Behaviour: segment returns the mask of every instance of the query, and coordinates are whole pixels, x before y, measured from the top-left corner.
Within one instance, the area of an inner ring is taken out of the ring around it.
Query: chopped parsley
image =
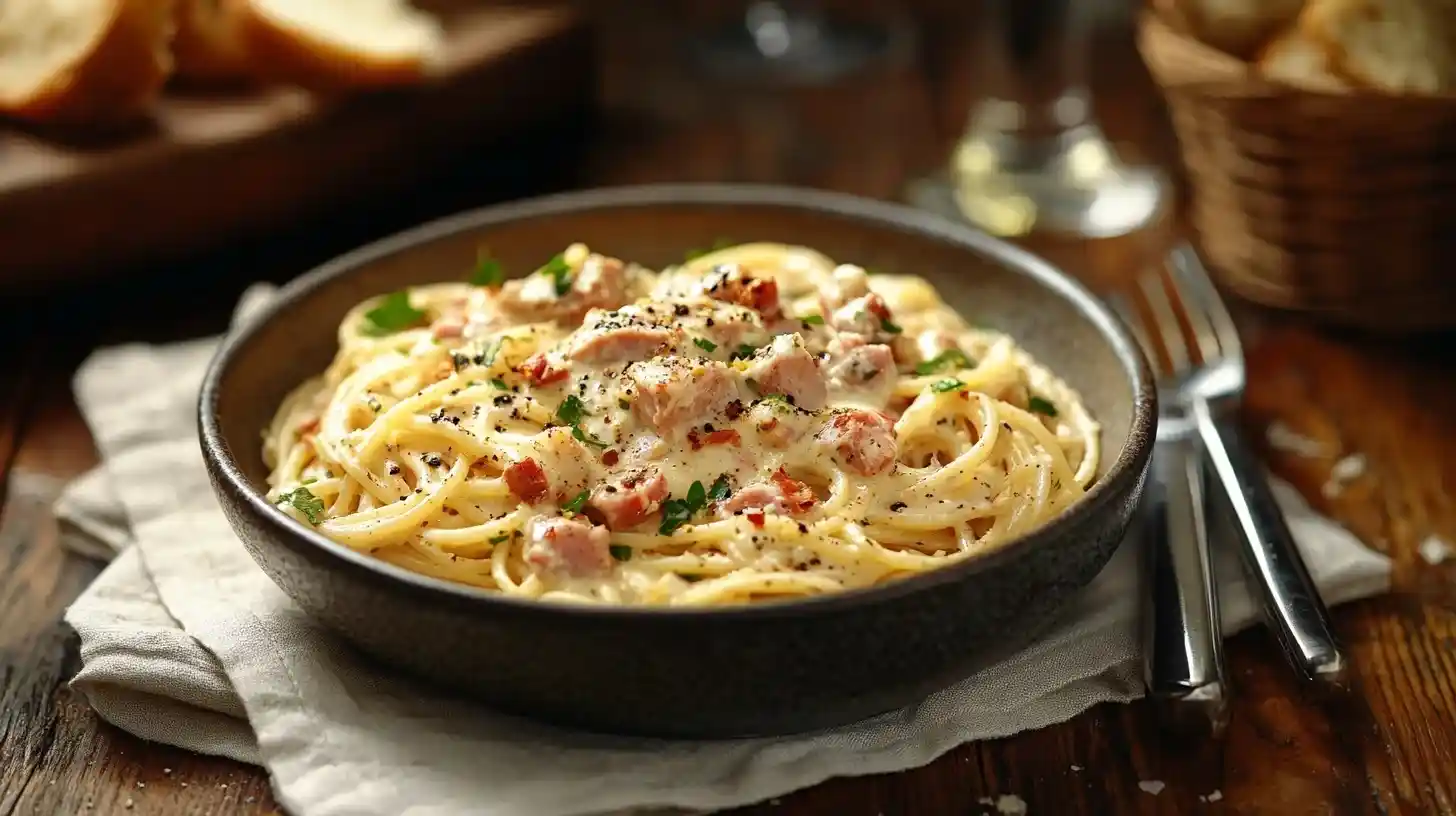
[[[367,394],[364,400],[365,404],[374,412],[377,413],[382,410],[382,404],[377,397],[371,394]]]
[[[572,269],[565,261],[562,254],[557,254],[538,270],[538,272],[551,278],[554,282],[555,293],[559,296],[565,295],[571,288],[573,281]]]
[[[726,474],[721,474],[713,483],[707,492],[707,499],[711,502],[721,502],[729,498],[731,492],[728,478]]]
[[[914,367],[914,373],[923,376],[930,375],[941,371],[975,367],[976,363],[966,355],[958,349],[949,349],[928,360],[921,362]]]
[[[718,345],[711,341],[704,338],[693,338],[693,344],[707,352],[711,353],[717,349]]]
[[[572,436],[579,441],[596,448],[603,449],[607,447],[608,443],[602,441],[585,431],[579,425],[572,428]]]
[[[886,332],[892,334],[899,334],[904,330],[899,326],[891,321],[887,318],[882,318],[880,324],[882,329]]]
[[[407,289],[386,294],[376,306],[365,313],[364,333],[376,337],[394,333],[417,324],[425,317],[425,312],[412,307]]]
[[[493,366],[499,352],[508,338],[501,338],[495,342],[487,345],[478,359],[479,364],[489,367]]]
[[[621,562],[629,561],[632,558],[633,550],[630,546],[613,544],[609,546],[609,552],[614,560]]]
[[[503,533],[492,537],[488,540],[491,545],[498,545],[510,539],[510,533]]]
[[[623,410],[629,410],[632,405],[631,401],[625,398],[619,398],[617,402],[619,407]]]
[[[490,382],[493,387],[499,390],[509,390],[509,387],[502,378],[493,378]]]
[[[562,506],[563,511],[573,514],[580,513],[590,496],[590,491],[584,490]]]
[[[731,356],[732,360],[746,359],[754,356],[757,350],[756,347],[746,344],[740,344]]]
[[[759,401],[770,402],[779,402],[788,405],[792,405],[792,403],[786,395],[781,393],[772,393],[770,394],[762,395]]]
[[[811,314],[809,315],[805,315],[798,318],[802,323],[809,325],[824,325],[825,321],[824,316],[817,314]]]
[[[486,287],[498,287],[505,281],[505,273],[501,263],[490,256],[487,250],[482,249],[478,256],[476,266],[469,280],[472,285]]]
[[[583,403],[576,395],[567,395],[556,411],[556,419],[564,425],[573,426],[577,425],[586,412]]]
[[[314,495],[305,487],[298,487],[291,491],[283,494],[277,499],[277,504],[288,504],[305,516],[309,523],[316,526],[321,522],[325,507],[323,501]]]
[[[676,529],[690,521],[692,516],[706,507],[709,497],[709,493],[698,480],[690,486],[685,499],[667,499],[662,506],[662,518],[659,528],[660,535],[671,535]],[[719,478],[724,484],[723,490],[727,489],[725,476]],[[719,489],[716,481],[713,490]]]
[[[316,483],[317,479],[313,477],[302,480],[301,484],[307,486]]]
[[[1058,412],[1055,406],[1048,400],[1042,397],[1033,395],[1029,398],[1028,405],[1030,411],[1054,418],[1058,416]]]
[[[963,382],[957,379],[951,379],[950,378],[940,380],[930,386],[932,391],[938,393],[943,393],[957,390],[966,386]]]

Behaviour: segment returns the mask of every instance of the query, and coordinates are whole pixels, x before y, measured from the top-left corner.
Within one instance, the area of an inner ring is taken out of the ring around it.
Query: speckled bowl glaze
[[[1024,645],[1103,567],[1123,537],[1141,492],[1155,426],[1155,396],[1146,362],[1117,320],[1082,286],[1040,260],[995,239],[918,211],[845,196],[782,188],[681,185],[597,190],[497,206],[433,223],[355,251],[302,277],[224,343],[206,376],[199,405],[202,446],[210,475],[227,517],[257,563],[301,607],[387,666],[452,687],[467,697],[524,716],[597,731],[668,737],[718,738],[800,732],[843,724],[906,706]],[[964,563],[884,586],[809,599],[703,611],[587,607],[515,600],[412,573],[352,551],[291,520],[266,501],[260,434],[287,390],[326,367],[336,349],[336,326],[350,307],[367,297],[415,284],[465,277],[482,243],[511,270],[530,270],[572,241],[656,267],[723,237],[737,241],[770,240],[815,246],[837,260],[925,276],[971,321],[1005,330],[1080,392],[1104,426],[1104,460],[1099,480],[1080,503],[1037,532]]]

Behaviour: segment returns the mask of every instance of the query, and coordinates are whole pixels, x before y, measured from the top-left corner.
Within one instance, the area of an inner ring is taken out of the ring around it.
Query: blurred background
[[[1144,227],[1162,225],[1176,208],[1177,158],[1162,104],[1134,44],[1135,0],[857,0],[627,2],[509,3],[418,2],[444,23],[444,75],[419,87],[339,90],[271,82],[226,86],[173,77],[141,114],[126,121],[13,121],[0,127],[0,274],[0,285],[15,296],[50,295],[59,281],[137,281],[180,274],[232,294],[249,279],[285,279],[349,247],[429,218],[496,201],[571,188],[664,181],[734,181],[803,185],[914,203],[1047,249],[1067,238],[1110,237],[1116,254],[1159,251]],[[1078,251],[1055,259],[1074,266],[1084,250]]]

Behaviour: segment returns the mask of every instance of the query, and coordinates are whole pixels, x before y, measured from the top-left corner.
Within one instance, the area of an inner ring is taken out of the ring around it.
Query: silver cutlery
[[[1173,252],[1168,261],[1169,286],[1164,299],[1180,303],[1200,359],[1185,382],[1189,408],[1209,465],[1236,522],[1240,555],[1254,590],[1289,662],[1305,677],[1335,685],[1346,685],[1347,669],[1326,608],[1296,546],[1265,475],[1264,467],[1241,433],[1236,416],[1246,385],[1244,357],[1235,324],[1195,251],[1185,244]],[[1172,311],[1159,318],[1163,338],[1181,334]]]
[[[1189,410],[1188,379],[1192,370],[1181,337],[1161,339],[1165,353],[1160,355],[1152,339],[1162,331],[1148,332],[1125,296],[1108,299],[1137,338],[1158,375],[1160,418],[1143,506],[1145,591],[1142,624],[1144,679],[1151,697],[1163,705],[1165,723],[1183,730],[1207,728],[1216,734],[1222,730],[1228,718],[1228,693],[1217,598],[1208,545],[1201,448],[1196,425]],[[1149,309],[1171,308],[1164,295],[1161,302],[1149,297]],[[1153,297],[1163,293],[1163,288],[1143,286]],[[1151,328],[1167,325],[1158,320]]]

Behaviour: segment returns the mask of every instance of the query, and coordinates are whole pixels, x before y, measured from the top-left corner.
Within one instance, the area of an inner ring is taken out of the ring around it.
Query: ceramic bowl
[[[768,187],[676,185],[586,191],[496,206],[428,224],[345,255],[291,282],[274,302],[226,339],[205,378],[199,404],[202,447],[213,484],[229,520],[256,562],[299,606],[389,668],[440,682],[484,704],[529,717],[596,731],[667,737],[718,738],[800,732],[840,725],[908,705],[1027,644],[1105,564],[1124,537],[1141,492],[1155,430],[1155,393],[1147,363],[1117,319],[1079,283],[1032,255],[978,232],[918,211],[834,194]],[[512,599],[412,573],[349,549],[291,520],[267,502],[260,434],[286,391],[325,368],[336,350],[336,328],[346,311],[363,299],[405,286],[465,277],[483,244],[509,269],[531,269],[572,241],[655,267],[678,261],[686,250],[723,238],[809,244],[837,260],[924,276],[969,320],[1005,331],[1078,390],[1103,426],[1104,458],[1098,481],[1081,501],[1045,527],[985,554],[927,574],[869,589],[798,600],[707,610],[604,608]]]

